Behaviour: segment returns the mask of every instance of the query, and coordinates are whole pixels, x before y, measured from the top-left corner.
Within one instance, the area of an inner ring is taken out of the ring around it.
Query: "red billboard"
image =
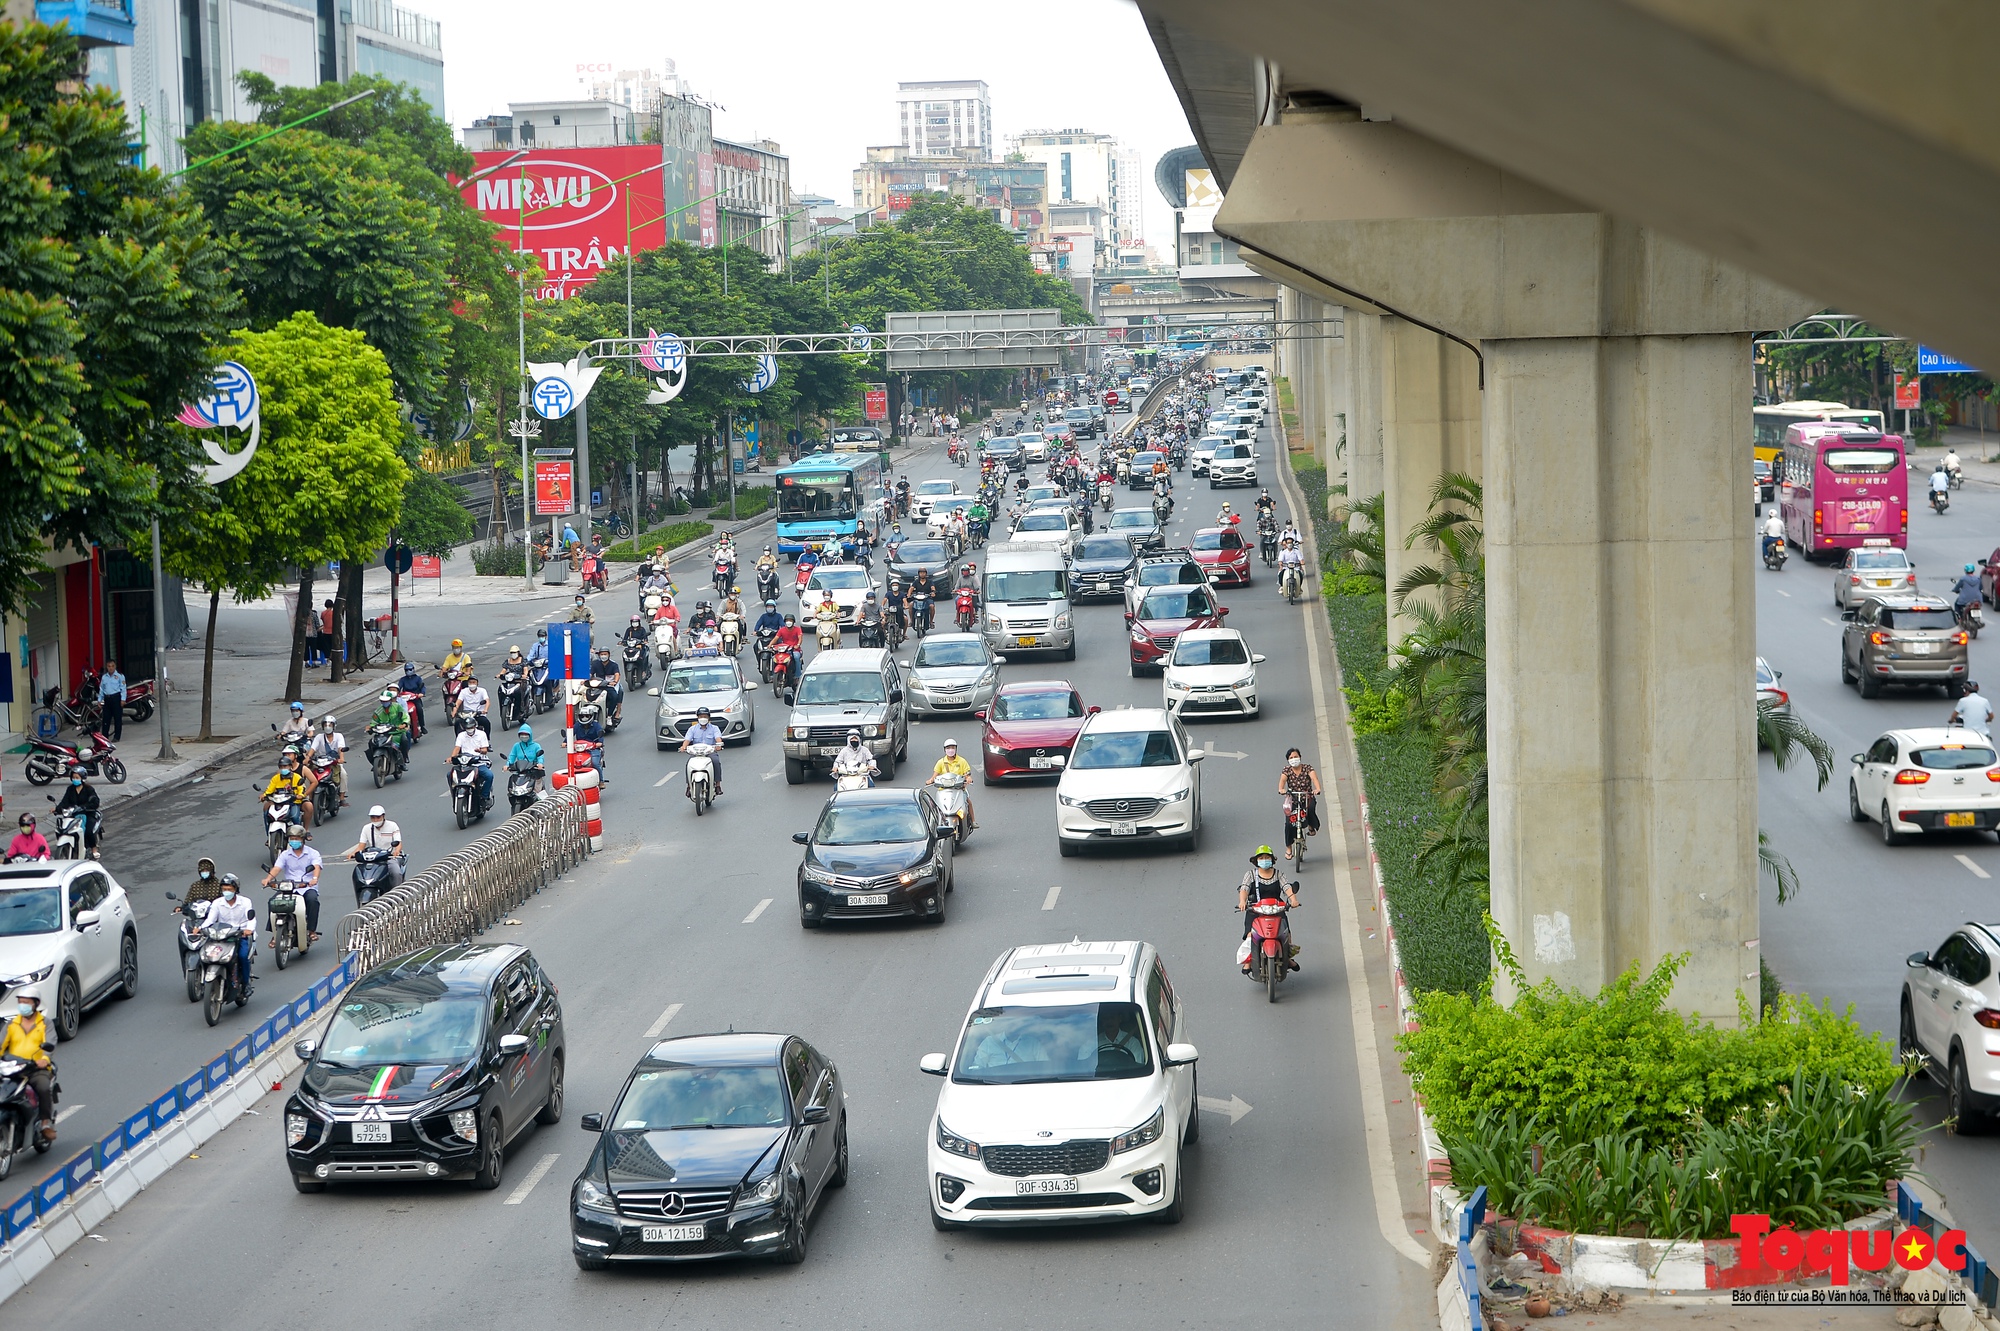
[[[466,201],[491,223],[509,248],[532,255],[543,267],[547,281],[537,294],[542,299],[563,299],[596,279],[603,269],[633,248],[643,251],[663,245],[666,233],[659,145],[530,150],[520,161],[461,187]],[[481,172],[513,156],[505,149],[473,154]]]
[[[866,388],[864,396],[864,419],[871,421],[886,421],[888,417],[888,391],[886,385],[871,385]]]
[[[1894,381],[1894,408],[1900,410],[1921,410],[1921,377],[1906,378],[1900,373],[1896,373]]]
[[[554,516],[571,514],[576,509],[573,501],[572,464],[569,460],[536,460],[535,465],[535,507],[537,516]]]
[[[888,208],[891,213],[905,212],[909,210],[912,205],[913,197],[912,193],[892,192],[888,195]]]

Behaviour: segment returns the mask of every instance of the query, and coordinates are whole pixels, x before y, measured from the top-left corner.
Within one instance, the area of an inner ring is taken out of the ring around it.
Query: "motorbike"
[[[623,673],[630,687],[635,688],[645,687],[652,673],[652,662],[646,639],[634,638],[626,641],[623,647]]]
[[[272,795],[265,803],[267,807],[264,815],[267,825],[266,848],[264,867],[268,869],[274,865],[276,857],[285,847],[288,828],[298,814],[295,798],[290,791],[281,790]]]
[[[1260,553],[1267,567],[1276,564],[1278,552],[1278,538],[1275,525],[1267,527],[1260,524]]]
[[[859,625],[859,646],[863,648],[878,648],[884,646],[884,632],[881,620],[864,618]]]
[[[817,627],[816,631],[818,648],[823,651],[837,648],[840,643],[840,627],[838,619],[829,617],[816,620]]]
[[[698,818],[712,805],[715,786],[713,760],[715,745],[695,744],[687,748],[688,762],[685,780],[685,794],[693,804]]]
[[[962,465],[960,456],[961,452],[960,446],[955,439],[948,444],[947,454],[948,459],[954,463]]]
[[[480,800],[481,763],[477,757],[467,752],[454,755],[449,772],[449,783],[453,812],[459,829],[463,830],[469,823],[484,818],[491,801]]]
[[[333,778],[336,761],[329,757],[315,757],[310,760],[311,773],[318,782],[312,793],[315,825],[323,825],[338,817],[341,795],[339,787]]]
[[[955,826],[956,845],[964,845],[972,833],[972,826],[966,816],[969,803],[966,793],[966,777],[949,773],[936,776],[933,782],[937,792],[937,805],[940,812],[951,819]]]
[[[409,690],[398,688],[398,700],[409,720],[409,738],[412,745],[418,742],[426,731],[425,726],[419,721],[420,706],[423,695]]]
[[[798,666],[798,651],[790,645],[782,642],[773,642],[770,658],[770,673],[773,682],[782,681],[789,701]]]
[[[920,588],[912,593],[911,621],[912,630],[919,638],[929,633],[933,623],[933,605],[934,595],[932,591]]]
[[[718,597],[727,597],[734,578],[734,565],[726,559],[717,559],[714,564],[713,575],[713,583]]]
[[[54,813],[54,834],[49,837],[51,857],[55,859],[81,859],[87,856],[84,815],[82,810],[69,810]],[[103,817],[100,809],[98,816]]]
[[[240,981],[236,961],[243,936],[240,926],[218,922],[201,926],[201,981],[204,993],[204,1015],[207,1025],[214,1026],[219,1023],[224,1005],[232,1001],[240,1008],[248,1002],[249,994]]]
[[[608,583],[607,571],[603,559],[593,556],[586,556],[582,562],[581,573],[582,586],[588,591],[599,592],[605,591]]]
[[[1098,502],[1103,511],[1110,512],[1114,503],[1114,494],[1112,484],[1101,479],[1097,486],[1097,496]]]
[[[537,803],[541,796],[540,783],[545,769],[535,765],[523,765],[518,762],[509,767],[508,794],[510,814],[521,812]]]
[[[778,599],[779,579],[775,567],[760,569],[757,576],[757,589],[759,602],[773,602]]]
[[[115,755],[115,744],[100,734],[90,733],[89,742],[72,746],[36,737],[28,739],[30,750],[25,761],[25,775],[32,786],[45,786],[64,774],[72,764],[82,767],[87,776],[101,776],[112,784],[122,784],[128,775],[124,764]]]
[[[56,1115],[55,1103],[41,1107],[27,1077],[35,1065],[24,1059],[0,1058],[0,1180],[10,1175],[16,1157],[31,1148],[35,1154],[45,1153],[52,1144],[40,1133],[39,1124],[45,1118],[53,1121]],[[52,1090],[59,1092],[60,1087],[51,1077]]]
[[[1279,575],[1280,586],[1286,597],[1288,604],[1296,604],[1302,589],[1303,577],[1302,566],[1287,564]]]
[[[1770,546],[1762,555],[1764,566],[1771,571],[1781,571],[1788,558],[1786,543],[1782,537],[1771,541]]]
[[[441,697],[447,717],[453,712],[459,692],[463,687],[465,678],[469,672],[466,667],[460,666],[441,673]]]
[[[977,596],[971,587],[961,587],[957,592],[955,598],[955,616],[958,629],[962,632],[972,632],[976,628],[978,617]]]
[[[723,613],[719,622],[720,631],[722,636],[724,653],[733,658],[740,657],[743,622],[740,615],[732,611]]]
[[[1172,510],[1172,501],[1170,497],[1156,494],[1152,502],[1152,510],[1157,524],[1163,525],[1168,521]]]
[[[619,712],[609,709],[610,695],[608,685],[596,678],[585,682],[583,706],[594,708],[603,720],[604,730],[607,736],[615,731],[622,722]]]
[[[753,654],[758,667],[761,680],[767,685],[771,683],[773,678],[772,655],[772,645],[775,639],[776,630],[765,628],[756,632],[753,648]]]
[[[129,684],[125,694],[124,706],[127,719],[143,723],[151,718],[155,710],[155,682],[150,680]]]
[[[538,659],[530,662],[529,683],[535,712],[539,714],[548,712],[555,704],[556,684],[547,661]]]
[[[199,1002],[203,993],[200,961],[201,933],[202,923],[208,911],[208,902],[191,902],[178,905],[175,913],[180,917],[176,930],[176,939],[185,982],[187,997],[190,1002]],[[164,894],[171,901],[182,901],[175,893],[169,891]]]
[[[660,671],[664,673],[680,654],[679,636],[676,622],[670,619],[656,622],[652,631],[653,649]]]
[[[1977,601],[1955,607],[1955,617],[1960,627],[1972,638],[1977,638],[1983,626],[1983,606]]]
[[[366,757],[372,772],[375,787],[379,789],[388,779],[400,779],[406,762],[401,745],[395,740],[395,728],[386,724],[374,724],[369,727]]]
[[[1277,1003],[1280,985],[1289,973],[1291,960],[1283,941],[1283,927],[1290,908],[1281,900],[1265,900],[1251,904],[1251,932],[1248,945],[1251,979],[1266,986],[1268,1002]],[[1291,888],[1295,894],[1299,885],[1295,880]]]
[[[498,676],[497,688],[500,718],[503,729],[514,730],[525,720],[527,713],[527,683],[523,670],[513,667],[503,667]]]
[[[1935,512],[1940,515],[1946,512],[1950,503],[1948,492],[1941,490],[1931,490],[1930,495],[1930,502]]]
[[[309,948],[310,936],[305,926],[305,913],[303,895],[306,883],[293,879],[274,889],[267,903],[267,911],[270,933],[270,944],[276,966],[282,971],[288,966],[294,950],[303,958]],[[219,1017],[220,1007],[218,1003],[214,1009]]]
[[[835,781],[837,791],[848,791],[868,789],[874,784],[874,778],[868,765],[850,765],[837,758],[830,773]]]
[[[1948,471],[1950,488],[1956,490],[1963,488],[1964,480],[1962,468],[1958,467],[1950,467]],[[128,707],[130,703],[130,694],[128,690]]]
[[[399,885],[401,878],[395,856],[391,850],[380,848],[364,848],[357,853],[351,879],[358,908],[379,897],[385,895]]]

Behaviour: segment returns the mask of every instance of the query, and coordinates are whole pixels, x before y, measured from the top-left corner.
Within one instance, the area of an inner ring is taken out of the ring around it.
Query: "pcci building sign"
[[[658,145],[532,150],[519,161],[463,186],[463,195],[512,250],[534,256],[547,277],[538,294],[541,299],[564,299],[597,278],[606,266],[633,249],[644,250],[663,245],[666,232]],[[507,149],[473,154],[479,171],[495,167],[512,155]]]

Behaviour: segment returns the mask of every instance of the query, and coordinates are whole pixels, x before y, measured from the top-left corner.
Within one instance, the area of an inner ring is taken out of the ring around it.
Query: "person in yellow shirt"
[[[451,645],[451,650],[444,658],[440,664],[441,671],[448,672],[470,663],[470,655],[464,651],[464,645],[462,639],[454,638]]]
[[[20,1059],[34,1065],[26,1078],[38,1099],[41,1135],[45,1141],[52,1142],[57,1138],[54,1117],[55,1098],[53,1080],[54,1067],[45,1049],[49,1034],[38,996],[25,992],[16,994],[17,1012],[0,1030],[0,1058]]]
[[[295,761],[288,751],[281,757],[278,771],[267,784],[263,792],[263,798],[268,816],[272,798],[281,791],[290,791],[294,799],[292,816],[305,826],[310,827],[313,813],[311,795],[317,781]]]
[[[964,816],[969,828],[976,829],[977,823],[969,793],[970,763],[959,755],[955,739],[946,739],[943,748],[943,756],[935,764],[932,777],[926,781],[925,785],[934,785],[938,776],[955,775],[967,782],[961,790],[965,800]]]

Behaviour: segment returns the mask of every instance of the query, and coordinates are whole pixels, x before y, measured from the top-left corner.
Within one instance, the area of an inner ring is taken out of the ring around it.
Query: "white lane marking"
[[[59,1125],[73,1114],[82,1110],[88,1106],[81,1104],[74,1104],[58,1110],[55,1121]]]
[[[772,903],[773,899],[767,898],[761,900],[744,919],[742,923],[747,925],[755,922]]]
[[[667,1026],[682,1009],[684,1005],[680,1003],[675,1003],[668,1006],[661,1015],[645,1032],[645,1038],[652,1039],[658,1038]]]
[[[544,1154],[516,1189],[504,1200],[503,1205],[513,1206],[522,1204],[536,1186],[547,1174],[560,1157],[559,1153]]]
[[[1237,1096],[1233,1094],[1228,1100],[1207,1096],[1198,1097],[1199,1108],[1204,1111],[1227,1114],[1232,1126],[1254,1108],[1243,1101]]]
[[[1981,879],[1988,879],[1992,876],[1977,864],[1968,856],[1964,854],[1957,854],[1954,858],[1975,876]]]
[[[1420,1266],[1428,1266],[1431,1257],[1405,1228],[1398,1190],[1375,1032],[1371,988],[1362,951],[1359,911],[1349,868],[1343,809],[1337,786],[1327,786],[1329,853],[1340,907],[1344,967],[1347,980],[1368,1162],[1378,1228],[1393,1250]],[[1308,649],[1307,657],[1322,763],[1333,750],[1320,657],[1327,643],[1317,634],[1310,603],[1300,605]]]
[[[664,787],[671,781],[679,776],[679,769],[672,769],[663,774],[661,778],[653,784],[654,788]]]
[[[1841,627],[1840,623],[1831,619],[1822,616],[1822,622],[1835,627]]]
[[[1041,907],[1042,911],[1050,911],[1054,909],[1063,888],[1059,884],[1051,886]]]
[[[761,780],[768,782],[780,775],[784,772],[784,764],[781,758],[779,762],[773,769],[765,773],[761,774]]]
[[[1774,589],[1778,595],[1790,599],[1790,593],[1780,589]]]

